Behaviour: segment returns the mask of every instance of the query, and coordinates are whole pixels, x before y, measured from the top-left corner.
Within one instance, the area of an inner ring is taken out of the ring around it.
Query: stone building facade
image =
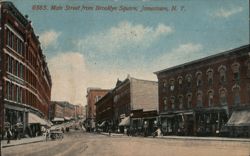
[[[154,73],[157,75],[159,82],[159,111],[162,128],[166,134],[179,134],[194,135],[198,134],[215,135],[219,132],[222,126],[226,125],[233,112],[239,109],[248,109],[250,105],[250,61],[250,54],[249,45],[248,45],[220,53],[204,58],[180,65],[159,71]]]

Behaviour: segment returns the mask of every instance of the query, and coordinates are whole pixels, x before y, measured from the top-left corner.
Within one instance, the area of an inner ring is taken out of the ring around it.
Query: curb
[[[24,142],[25,143],[15,144],[10,144],[2,145],[2,148],[5,148],[15,146],[23,145],[27,144],[40,142],[44,142],[46,140],[35,140],[37,141]]]

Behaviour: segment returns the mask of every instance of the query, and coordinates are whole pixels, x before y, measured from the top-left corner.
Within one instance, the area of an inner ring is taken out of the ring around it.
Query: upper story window
[[[189,93],[186,95],[187,99],[187,108],[191,108],[192,106],[192,93]]]
[[[220,88],[219,90],[220,104],[222,105],[226,105],[227,103],[227,94],[226,96],[227,90],[224,88]]]
[[[180,88],[182,88],[183,82],[183,77],[182,76],[178,76],[177,79],[178,84]]]
[[[164,111],[167,111],[168,107],[168,104],[167,97],[164,97],[163,100],[163,107]]]
[[[234,98],[234,103],[235,105],[239,105],[241,101],[240,100],[240,86],[236,84],[232,87],[232,90]]]
[[[203,72],[199,71],[197,73],[196,71],[196,76],[197,82],[196,80],[197,86],[198,87],[200,87],[202,83],[202,73]]]
[[[218,68],[218,70],[220,77],[220,82],[221,84],[225,84],[227,80],[226,79],[226,66],[222,65]]]
[[[179,109],[183,109],[183,95],[179,95],[178,100],[179,98]]]
[[[214,73],[212,68],[209,68],[206,73],[207,74],[208,84],[209,85],[211,86],[213,83],[213,73]]]
[[[250,78],[250,59],[248,59],[245,63],[245,64],[247,67],[247,77]]]
[[[202,99],[202,91],[198,91],[197,94],[197,107],[202,107],[203,106]]]
[[[213,90],[209,90],[208,93],[208,106],[211,107],[213,106],[214,92]]]
[[[192,75],[191,74],[187,74],[185,78],[187,82],[186,85],[187,83],[187,88],[189,88],[189,90],[192,86]]]
[[[240,64],[238,62],[234,62],[231,66],[233,73],[234,77],[233,75],[235,81],[237,82],[235,83],[239,83],[240,79]]]
[[[169,80],[170,82],[170,91],[174,91],[175,88],[174,83],[175,82],[173,78]]]
[[[175,109],[175,97],[173,95],[170,99],[171,107],[173,109]]]

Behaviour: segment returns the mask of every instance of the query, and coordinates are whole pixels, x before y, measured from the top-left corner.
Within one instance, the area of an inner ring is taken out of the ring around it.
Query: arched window
[[[202,83],[202,73],[203,72],[199,71],[197,73],[196,71],[196,76],[197,82],[196,80],[197,86],[198,87],[200,87]]]
[[[223,65],[221,65],[218,69],[218,70],[220,77],[220,82],[221,84],[225,84],[227,80],[226,79],[226,67]]]
[[[169,80],[170,82],[170,91],[174,91],[175,88],[174,83],[175,82],[173,78]]]
[[[221,88],[219,89],[220,103],[222,105],[226,105],[227,103],[227,97],[226,93],[227,93],[225,88]]]
[[[199,107],[202,107],[203,103],[202,105],[202,91],[198,91],[197,94],[197,105],[195,106]]]
[[[210,87],[213,83],[213,69],[211,68],[209,68],[206,73],[207,74],[208,84]]]
[[[186,85],[187,83],[187,89],[191,89],[192,87],[192,75],[191,74],[187,74],[185,78],[187,82]]]
[[[213,90],[209,90],[208,93],[208,106],[211,107],[213,106],[213,101],[214,91]]]
[[[183,77],[182,76],[178,76],[177,79],[179,87],[182,88],[183,84]]]
[[[187,99],[187,108],[191,108],[192,106],[192,93],[189,93],[186,95]]]
[[[164,111],[167,111],[168,109],[168,104],[167,97],[164,97],[163,100],[163,107]]]
[[[175,97],[173,95],[170,100],[171,104],[171,108],[174,109],[175,109]]]
[[[183,109],[183,95],[179,95],[178,100],[179,98],[179,109]]]
[[[231,66],[233,73],[234,82],[235,80],[237,84],[239,83],[240,79],[240,64],[238,62],[234,62]]]
[[[236,84],[232,87],[232,90],[234,98],[234,105],[240,105],[240,101],[241,103],[240,98],[240,86]]]

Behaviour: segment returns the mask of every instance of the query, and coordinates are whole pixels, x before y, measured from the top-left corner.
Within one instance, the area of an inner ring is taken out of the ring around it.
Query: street
[[[148,138],[138,137],[116,136],[108,136],[104,135],[94,134],[84,132],[80,131],[71,131],[68,133],[66,133],[64,139],[62,140],[51,141],[28,144],[3,148],[3,156],[71,156],[128,156],[132,155],[139,156],[155,156],[153,155],[162,156],[250,156],[250,142],[215,141],[193,140],[170,139]]]

